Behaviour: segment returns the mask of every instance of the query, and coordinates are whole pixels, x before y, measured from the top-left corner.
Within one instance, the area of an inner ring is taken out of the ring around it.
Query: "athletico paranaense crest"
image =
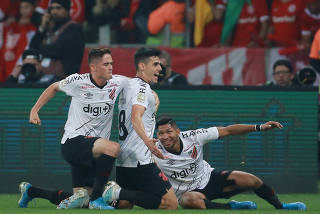
[[[197,151],[196,147],[194,146],[192,151],[191,156],[194,160],[195,158],[196,160],[198,152]]]

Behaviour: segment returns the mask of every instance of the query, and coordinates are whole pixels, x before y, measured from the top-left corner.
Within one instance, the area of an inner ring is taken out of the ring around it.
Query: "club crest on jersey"
[[[143,103],[145,100],[145,94],[143,93],[139,93],[137,97],[137,101]]]
[[[192,152],[191,150],[189,153],[189,155],[192,157],[190,158],[196,159],[198,154],[197,149],[194,145]]]
[[[111,91],[109,95],[109,98],[113,100],[115,97],[116,88],[114,87]]]

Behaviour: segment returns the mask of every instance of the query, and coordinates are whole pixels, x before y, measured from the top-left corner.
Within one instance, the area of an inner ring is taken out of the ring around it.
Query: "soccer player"
[[[156,162],[161,169],[168,178],[179,200],[180,205],[184,208],[203,209],[256,209],[256,203],[249,201],[243,202],[231,201],[228,203],[219,203],[211,202],[211,200],[219,198],[229,198],[239,193],[249,190],[253,190],[257,195],[265,200],[278,209],[287,209],[302,210],[306,209],[305,204],[300,202],[292,203],[281,203],[275,193],[274,190],[253,174],[240,171],[218,171],[211,167],[207,162],[203,160],[203,146],[210,141],[230,135],[234,135],[243,134],[256,131],[265,131],[277,128],[284,128],[279,122],[270,121],[261,125],[251,125],[237,124],[224,127],[214,127],[192,130],[181,132],[172,118],[162,118],[156,123],[157,135],[159,141],[156,145],[166,159],[161,159],[156,157]]]
[[[103,194],[104,200],[108,203],[119,201],[118,208],[131,208],[134,204],[147,209],[176,209],[178,205],[178,201],[168,180],[163,174],[154,162],[153,155],[161,159],[164,157],[155,145],[156,139],[153,139],[153,135],[155,126],[155,116],[159,102],[155,93],[152,92],[150,85],[157,83],[159,74],[161,70],[159,55],[162,53],[157,49],[149,48],[139,48],[134,56],[134,61],[137,72],[136,78],[129,80],[127,86],[120,95],[119,100],[119,133],[120,151],[116,165],[116,179],[118,183],[110,182]]]
[[[115,159],[119,152],[119,144],[109,140],[111,130],[113,110],[116,98],[129,78],[117,75],[112,75],[113,62],[110,50],[105,48],[96,48],[89,51],[88,60],[90,73],[82,74],[74,74],[58,82],[51,84],[41,95],[31,110],[30,115],[30,123],[38,125],[42,125],[38,114],[39,110],[59,91],[63,91],[72,98],[68,114],[68,118],[65,127],[65,131],[61,143],[63,157],[71,165],[73,191],[74,195],[69,194],[65,192],[43,190],[32,186],[31,184],[24,182],[20,184],[21,198],[19,201],[19,207],[27,207],[29,201],[36,197],[41,197],[46,198],[52,202],[57,204],[64,199],[58,206],[59,209],[87,206],[91,209],[114,209],[104,202],[101,196],[110,173]]]

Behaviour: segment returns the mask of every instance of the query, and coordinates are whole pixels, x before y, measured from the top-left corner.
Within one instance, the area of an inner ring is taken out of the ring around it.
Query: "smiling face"
[[[165,124],[163,125],[159,125],[158,127],[157,136],[160,141],[160,143],[164,146],[167,151],[172,152],[179,152],[180,148],[179,138],[180,130],[180,129],[173,125],[169,124]]]
[[[162,69],[160,65],[160,61],[159,57],[155,56],[152,56],[147,59],[148,60],[141,61],[138,65],[138,69],[137,76],[141,78],[150,84],[154,84],[158,82],[158,80],[159,74]]]
[[[100,58],[98,58],[94,59],[90,65],[91,73],[94,80],[100,85],[101,85],[105,84],[108,80],[112,78],[113,62],[112,57],[110,54],[106,53]]]

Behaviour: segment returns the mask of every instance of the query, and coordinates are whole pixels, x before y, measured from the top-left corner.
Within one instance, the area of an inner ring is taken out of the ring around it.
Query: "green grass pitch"
[[[243,194],[233,197],[232,199],[240,201],[251,200],[257,203],[258,209],[256,210],[185,210],[180,208],[177,210],[172,211],[160,210],[144,210],[137,207],[132,210],[113,210],[109,211],[93,210],[84,209],[64,210],[55,210],[56,206],[45,200],[41,199],[35,199],[29,203],[29,208],[18,208],[17,202],[19,199],[20,195],[16,194],[0,194],[0,214],[20,214],[24,213],[33,214],[66,213],[70,214],[89,213],[128,213],[132,214],[139,213],[151,214],[156,213],[176,213],[187,214],[210,213],[224,214],[225,213],[234,213],[241,212],[239,213],[261,214],[294,213],[315,214],[320,214],[320,194],[280,194],[279,197],[282,202],[289,202],[300,201],[304,202],[307,206],[307,211],[301,211],[276,210],[270,205],[266,202],[253,194]],[[226,202],[226,200],[215,200],[218,202]]]

